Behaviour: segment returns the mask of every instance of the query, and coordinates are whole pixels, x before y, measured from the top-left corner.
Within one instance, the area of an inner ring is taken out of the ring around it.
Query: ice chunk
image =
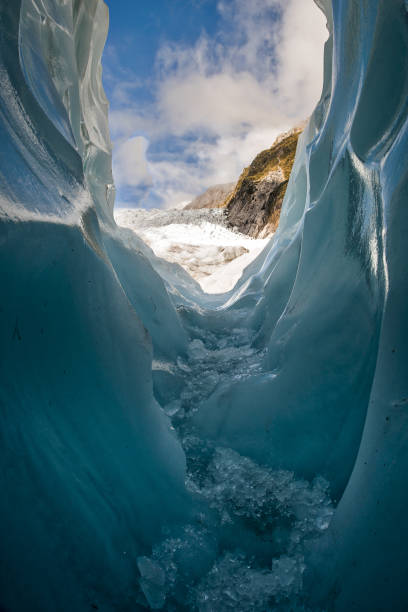
[[[262,612],[270,609],[285,610],[285,605],[280,608],[279,603],[289,596],[293,597],[301,591],[304,566],[300,559],[284,557],[274,561],[271,570],[256,568],[252,567],[242,555],[229,553],[224,556],[212,569],[208,576],[199,586],[197,597],[197,607],[200,612],[211,612],[216,609],[222,612],[232,611],[249,612]],[[290,609],[296,609],[295,604],[291,604]]]
[[[165,574],[161,566],[150,559],[146,557],[139,557],[137,560],[137,565],[141,575],[140,582],[143,592],[149,604],[150,608],[155,609],[161,609],[164,605],[166,596],[165,583]]]
[[[207,356],[208,352],[205,347],[203,343],[200,339],[195,339],[190,343],[188,348],[189,356],[192,361],[202,361]]]

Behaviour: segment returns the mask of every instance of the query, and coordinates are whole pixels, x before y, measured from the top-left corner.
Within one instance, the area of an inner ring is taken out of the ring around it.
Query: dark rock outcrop
[[[290,131],[278,137],[270,149],[265,150],[258,154],[250,165],[244,169],[231,195],[227,197],[225,204],[228,225],[238,231],[255,238],[263,238],[275,231],[279,221],[280,213],[295,155],[298,139],[305,125],[303,125],[294,128]]]

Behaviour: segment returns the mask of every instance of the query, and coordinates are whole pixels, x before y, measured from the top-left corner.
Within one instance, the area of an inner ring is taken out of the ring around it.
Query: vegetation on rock
[[[275,231],[279,221],[280,213],[295,156],[298,139],[305,126],[301,125],[278,137],[271,147],[259,153],[248,167],[243,170],[233,192],[226,199],[223,204],[226,209],[228,224],[239,231],[252,237],[264,237]]]

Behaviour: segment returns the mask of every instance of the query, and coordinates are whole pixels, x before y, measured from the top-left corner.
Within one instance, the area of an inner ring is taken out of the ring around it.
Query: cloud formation
[[[118,144],[113,161],[113,168],[116,180],[120,184],[126,184],[131,187],[135,187],[141,185],[152,186],[152,178],[148,168],[146,153],[148,146],[148,140],[142,136],[137,136],[128,139]]]
[[[110,119],[114,149],[114,172],[119,194],[119,204],[138,206],[143,204],[169,206],[191,199],[210,185],[235,180],[244,166],[261,150],[270,146],[277,135],[309,116],[319,97],[322,85],[323,63],[323,47],[327,34],[324,17],[311,0],[230,0],[218,2],[222,26],[213,38],[203,33],[193,46],[182,46],[172,42],[162,45],[157,55],[154,76],[147,85],[150,94],[136,107],[132,93],[141,86],[134,74],[122,72],[113,88]],[[144,188],[144,201],[133,201],[129,187]],[[121,201],[126,190],[126,201]]]

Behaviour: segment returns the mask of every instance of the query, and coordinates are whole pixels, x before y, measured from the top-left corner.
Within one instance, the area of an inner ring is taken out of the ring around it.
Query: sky
[[[110,105],[109,121],[113,146],[113,170],[117,190],[116,207],[166,208],[188,202],[211,185],[235,181],[258,152],[271,146],[276,136],[308,117],[320,97],[323,69],[323,48],[327,35],[324,17],[312,0],[154,0],[106,0],[110,11],[110,29],[103,57],[103,83]]]

